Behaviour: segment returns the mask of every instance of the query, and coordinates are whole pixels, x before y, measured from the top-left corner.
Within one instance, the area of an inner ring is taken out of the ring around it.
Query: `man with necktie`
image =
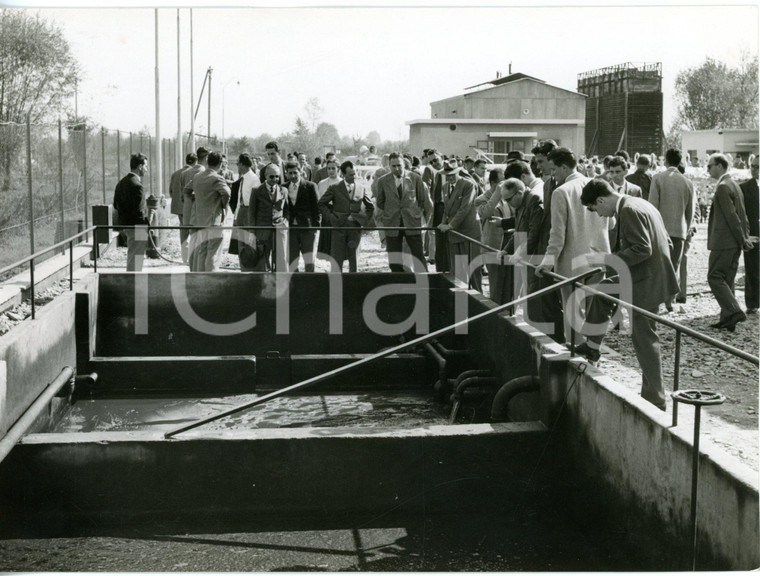
[[[752,249],[744,251],[745,275],[745,301],[748,314],[755,314],[760,306],[760,244],[755,242]],[[756,238],[760,235],[759,218],[760,202],[758,192],[758,182],[760,157],[751,157],[750,166],[751,178],[740,185],[744,198],[745,209],[749,224],[749,235]]]
[[[641,188],[627,180],[626,177],[628,170],[628,163],[622,156],[614,156],[609,163],[609,171],[610,181],[614,190],[620,194],[642,198],[643,194]]]
[[[314,245],[316,230],[304,229],[319,226],[320,216],[318,207],[317,188],[315,184],[302,178],[302,167],[296,162],[291,161],[285,164],[288,181],[289,231],[289,260],[290,272],[298,271],[299,257],[303,256],[305,272],[315,272],[314,255]]]
[[[266,166],[261,173],[265,176],[265,182],[253,193],[249,210],[249,222],[254,226],[272,226],[275,230],[256,230],[256,243],[263,248],[263,256],[256,267],[256,271],[269,271],[284,272],[288,271],[288,263],[287,234],[289,211],[286,192],[280,185],[280,169],[277,164],[273,163]]]

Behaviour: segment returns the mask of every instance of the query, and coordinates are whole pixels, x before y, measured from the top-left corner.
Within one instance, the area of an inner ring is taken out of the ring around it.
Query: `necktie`
[[[400,183],[397,189],[399,199],[401,199],[403,193],[402,190],[402,186]]]

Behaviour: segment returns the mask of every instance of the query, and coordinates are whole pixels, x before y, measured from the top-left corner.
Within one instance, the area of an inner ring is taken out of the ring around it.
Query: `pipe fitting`
[[[540,381],[538,377],[533,375],[528,375],[515,378],[504,384],[497,392],[492,403],[491,420],[499,422],[509,422],[508,405],[512,398],[519,393],[539,390]]]

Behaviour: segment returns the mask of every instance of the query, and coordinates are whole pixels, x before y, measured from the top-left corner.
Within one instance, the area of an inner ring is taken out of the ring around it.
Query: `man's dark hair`
[[[322,164],[322,160],[321,157],[315,157],[313,163],[315,166],[320,165]]]
[[[197,157],[198,161],[202,161],[207,158],[209,154],[209,150],[204,147],[199,147],[196,152]]]
[[[465,166],[470,165],[474,165],[475,161],[469,156],[467,156],[464,158],[464,162]]]
[[[557,144],[554,140],[548,139],[541,142],[533,148],[532,147],[531,153],[535,155],[540,155],[544,156],[548,158],[550,153],[557,148]]]
[[[581,202],[583,206],[589,206],[595,204],[599,197],[605,197],[610,195],[614,192],[608,181],[602,178],[596,177],[591,180],[583,187],[581,197]]]
[[[715,153],[710,156],[708,162],[711,160],[716,163],[721,165],[726,171],[729,167],[728,158],[724,154],[720,153]]]
[[[252,167],[253,163],[248,153],[241,153],[238,158],[238,162],[244,166],[248,167]]]
[[[615,152],[614,156],[617,156],[622,158],[626,160],[626,162],[630,162],[630,156],[627,151],[621,149]]]
[[[651,163],[650,159],[647,155],[641,154],[637,160],[637,165],[645,166],[649,167]]]
[[[437,149],[433,148],[432,148],[428,150],[427,155],[430,156],[436,155],[440,153],[439,152]]]
[[[577,158],[573,151],[565,147],[560,147],[555,149],[548,155],[547,159],[552,162],[556,166],[564,166],[573,169],[577,166]]]
[[[474,161],[474,167],[476,167],[476,168],[482,165],[482,166],[486,166],[487,164],[486,160],[480,158]]]
[[[506,178],[515,178],[520,179],[524,175],[533,175],[531,168],[527,162],[521,161],[516,161],[507,165],[504,174]]]
[[[130,161],[130,170],[133,170],[137,168],[146,163],[148,159],[147,156],[141,153],[131,154]]]
[[[429,155],[430,149],[429,149],[425,148],[427,149],[423,149],[422,155],[423,157],[427,157]]]
[[[416,156],[413,156],[412,159],[412,167],[419,167],[421,163],[420,158]]]
[[[402,155],[398,152],[394,152],[390,153],[388,158],[389,162],[395,159],[402,158]]]
[[[331,164],[336,165],[334,166],[338,167],[337,161],[333,158],[330,159],[325,161],[325,167],[326,167]]]
[[[340,165],[340,169],[341,173],[345,175],[346,171],[350,168],[352,169],[354,168],[354,164],[350,161],[346,160]]]
[[[196,163],[198,159],[197,155],[194,153],[188,153],[185,158],[186,164],[188,165],[192,165]]]
[[[279,146],[277,142],[275,141],[271,141],[265,144],[265,150],[267,150],[272,149],[279,153]]]
[[[335,152],[327,152],[325,156],[327,160],[328,159],[332,157],[333,158],[337,157]]]
[[[615,154],[610,160],[607,166],[608,169],[614,167],[618,167],[627,170],[628,168],[628,162],[621,156]]]
[[[610,162],[614,157],[615,156],[610,155],[606,155],[603,159],[603,166],[606,171],[609,168]]]
[[[538,164],[536,156],[535,155],[531,158],[530,163],[530,168],[533,174],[537,176],[537,177],[541,177],[542,175],[540,169],[538,168]]]
[[[216,152],[212,152],[208,154],[208,164],[210,168],[212,168],[220,166],[222,161],[222,157],[220,153]]]
[[[494,184],[499,182],[504,179],[505,174],[505,170],[499,167],[492,169],[489,173],[489,183]]]
[[[291,169],[301,170],[300,169],[300,168],[297,162],[297,161],[288,160],[284,165],[285,172]]]
[[[682,159],[682,154],[680,150],[675,148],[671,148],[666,151],[665,156],[665,160],[668,166],[677,167],[681,163]]]

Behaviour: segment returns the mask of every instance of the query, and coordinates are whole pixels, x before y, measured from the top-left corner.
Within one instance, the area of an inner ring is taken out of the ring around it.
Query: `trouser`
[[[218,260],[221,249],[223,237],[222,231],[215,228],[208,228],[199,230],[195,234],[196,241],[195,252],[195,264],[198,272],[212,272],[218,270]]]
[[[732,249],[714,250],[710,252],[708,263],[708,283],[714,296],[721,308],[720,321],[725,321],[732,315],[742,310],[741,309],[734,295],[734,282],[738,267],[739,258],[741,250],[737,247]]]
[[[469,242],[460,242],[452,243],[450,242],[448,246],[449,262],[449,270],[453,271],[456,278],[482,293],[482,267],[478,266],[470,272],[470,263],[475,256],[479,253],[479,247],[471,248]]]
[[[305,272],[314,272],[315,268],[314,259],[315,231],[309,230],[299,230],[296,228],[290,228],[289,239],[289,258],[290,264],[289,268],[290,272],[298,272],[299,258],[302,253],[304,262]]]
[[[501,264],[485,264],[488,271],[489,289],[489,298],[494,302],[498,304],[503,304],[511,301],[514,297],[514,283],[515,269],[513,265],[509,264],[499,265]]]
[[[539,297],[530,299],[527,306],[528,316],[527,320],[531,324],[542,329],[548,329],[547,335],[560,344],[565,342],[563,306],[559,291],[555,290]],[[528,288],[530,293],[552,286],[556,282],[548,276],[536,277],[532,268],[528,268]]]
[[[259,261],[255,269],[257,271],[264,271],[287,272],[289,269],[287,260],[289,255],[288,246],[288,228],[279,228],[270,232],[267,239],[261,242],[263,246],[263,256]]]
[[[333,229],[331,232],[331,255],[334,260],[332,272],[342,272],[343,263],[347,259],[349,263],[349,272],[353,273],[357,272],[357,254],[361,237],[361,231],[357,224],[356,230],[341,230]],[[345,226],[351,225],[346,223]]]
[[[673,245],[670,251],[670,256],[671,262],[675,271],[680,271],[680,265],[681,261],[684,251],[684,239],[671,236],[670,235],[670,239]],[[680,290],[680,282],[679,284],[679,292]]]
[[[687,235],[687,237],[684,241],[683,249],[679,268],[677,269],[679,274],[679,289],[678,298],[685,300],[688,289],[688,253],[690,248],[693,235]]]
[[[147,227],[141,226],[141,235],[146,240],[140,240],[136,239],[136,228],[126,228],[121,231],[127,239],[127,271],[142,271],[144,258],[148,243],[148,234]]]
[[[648,401],[662,410],[665,410],[665,398],[663,388],[660,341],[656,331],[656,322],[636,312],[632,312],[631,324],[632,330],[632,342],[642,373],[642,381],[641,396]],[[588,308],[587,323],[602,324],[607,329],[609,321],[617,306],[616,304],[599,297],[593,297]],[[588,336],[588,340],[601,346],[605,334]],[[659,305],[646,310],[656,314]],[[605,279],[603,283],[611,283],[613,280]]]
[[[755,245],[754,249],[744,252],[745,276],[745,303],[748,310],[760,308],[760,245]]]
[[[185,229],[180,229],[179,232],[180,244],[181,252],[181,256],[183,264],[188,264],[188,248],[189,230]],[[184,225],[183,215],[177,215],[179,221],[179,225],[182,226]]]
[[[419,273],[427,272],[427,267],[424,255],[422,243],[422,238],[419,233],[409,234],[402,230],[395,236],[386,235],[386,246],[388,254],[390,271],[395,272],[399,272],[410,271],[402,263],[402,246],[405,239],[412,257],[413,256],[414,272]]]
[[[446,272],[450,270],[450,262],[448,234],[437,230],[434,233],[436,272]],[[437,226],[442,222],[444,211],[444,204],[440,202],[435,205],[433,214],[432,225]]]

